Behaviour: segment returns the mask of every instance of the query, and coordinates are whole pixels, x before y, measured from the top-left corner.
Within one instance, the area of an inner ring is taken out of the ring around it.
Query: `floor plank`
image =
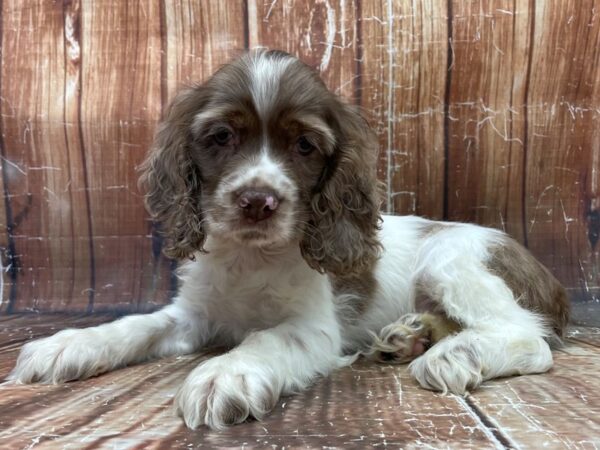
[[[593,298],[593,300],[585,302],[576,302],[572,303],[571,314],[571,318],[572,322],[578,325],[590,327],[600,327],[600,301],[596,298],[599,296],[588,291],[588,297]]]
[[[600,380],[597,376],[600,372],[600,348],[580,342],[569,340],[565,348],[554,353],[555,365],[551,371],[545,374],[511,378],[489,382],[468,398],[468,402],[497,429],[513,447],[523,449],[561,449],[578,450],[597,449],[600,445]],[[582,342],[596,335],[596,330],[579,330]]]
[[[568,337],[571,341],[582,342],[595,346],[600,347],[600,328],[593,327],[573,326],[569,330],[567,334]]]
[[[283,399],[269,417],[262,422],[249,422],[222,432],[204,430],[192,431],[185,429],[173,410],[172,399],[187,373],[207,356],[189,356],[167,359],[121,370],[90,380],[58,386],[1,386],[0,391],[0,440],[7,439],[16,448],[34,443],[42,448],[56,446],[63,448],[97,448],[101,446],[119,448],[148,447],[178,448],[187,446],[302,447],[330,446],[335,447],[393,445],[429,445],[435,448],[446,448],[446,441],[459,448],[499,448],[481,422],[457,397],[434,394],[420,389],[408,376],[405,368],[372,365],[364,362],[338,372],[301,394]]]
[[[423,390],[409,377],[405,367],[374,365],[362,360],[319,381],[308,391],[281,400],[273,412],[262,422],[249,422],[221,432],[187,430],[173,411],[172,401],[178,387],[192,368],[215,353],[170,358],[120,370],[89,380],[56,386],[40,386],[0,385],[0,442],[12,448],[152,448],[231,447],[259,448],[304,447],[365,448],[369,447],[481,449],[492,448],[550,448],[585,449],[599,446],[600,387],[596,378],[600,368],[599,349],[593,345],[597,330],[580,328],[571,332],[577,339],[555,354],[556,366],[549,374],[512,378],[488,383],[468,398],[440,395]],[[105,321],[111,318],[63,317],[15,318],[13,330],[5,321],[0,322],[0,379],[4,378],[13,365],[24,339],[48,334],[67,326],[84,326]]]

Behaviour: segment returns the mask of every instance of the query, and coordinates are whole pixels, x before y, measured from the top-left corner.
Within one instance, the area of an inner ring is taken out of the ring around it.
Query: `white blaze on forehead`
[[[251,79],[251,92],[255,106],[260,116],[264,118],[268,111],[270,106],[274,103],[279,90],[281,77],[290,64],[295,60],[291,57],[285,56],[266,56],[262,53],[258,53],[256,56],[251,58],[249,62],[250,75]]]

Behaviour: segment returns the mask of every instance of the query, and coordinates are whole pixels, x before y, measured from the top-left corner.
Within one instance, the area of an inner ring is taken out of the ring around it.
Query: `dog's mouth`
[[[294,231],[297,227],[297,219],[293,202],[280,200],[278,207],[265,216],[260,214],[254,215],[248,214],[236,204],[215,202],[213,207],[208,209],[205,217],[206,231],[221,240],[229,240],[244,246],[259,246],[288,243],[295,235]]]
[[[230,240],[239,244],[247,246],[262,246],[284,242],[289,234],[285,221],[278,217],[274,217],[256,222],[249,221],[242,217],[229,217],[228,220],[208,220],[209,224],[208,228],[210,233],[222,240]]]
[[[259,245],[277,242],[280,241],[282,236],[285,235],[281,221],[274,217],[257,222],[250,222],[242,218],[237,221],[231,228],[232,238],[241,243],[249,245]]]

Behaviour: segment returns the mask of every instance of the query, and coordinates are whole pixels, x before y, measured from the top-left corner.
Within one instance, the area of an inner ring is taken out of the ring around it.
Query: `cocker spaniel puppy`
[[[553,365],[550,343],[559,342],[568,320],[569,303],[559,282],[520,245],[500,231],[467,224],[435,222],[416,217],[381,216],[376,175],[377,144],[373,133],[357,111],[330,92],[315,72],[293,56],[277,51],[251,52],[218,70],[205,84],[181,92],[170,105],[143,170],[147,206],[168,237],[167,255],[187,261],[179,269],[180,289],[173,303],[152,314],[134,315],[89,329],[70,329],[25,345],[9,378],[24,383],[56,383],[85,378],[148,359],[197,352],[210,343],[233,347],[229,352],[203,362],[189,374],[175,399],[177,410],[191,429],[205,424],[215,429],[266,415],[282,395],[307,387],[314,379],[352,362],[357,351],[386,362],[410,362],[410,372],[424,388],[461,394],[487,380],[501,376],[545,372]]]

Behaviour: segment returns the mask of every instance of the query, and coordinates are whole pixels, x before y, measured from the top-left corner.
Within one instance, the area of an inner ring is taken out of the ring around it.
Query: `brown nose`
[[[242,210],[244,217],[251,222],[258,222],[266,219],[272,216],[272,215],[279,205],[279,200],[277,196],[274,192],[265,190],[246,190],[239,195],[238,200],[238,205]]]

